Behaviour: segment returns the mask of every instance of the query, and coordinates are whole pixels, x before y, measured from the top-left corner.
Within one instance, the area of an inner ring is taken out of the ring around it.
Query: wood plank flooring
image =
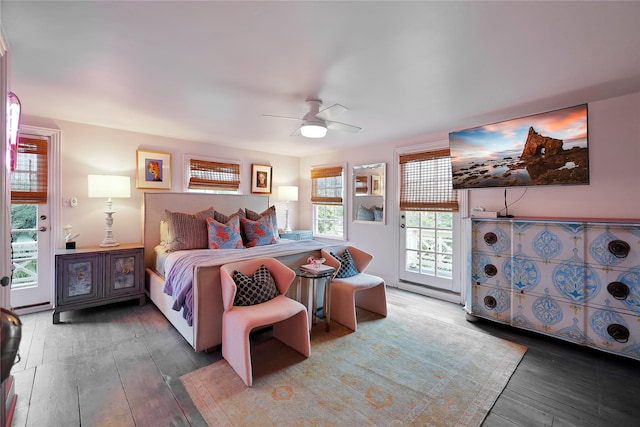
[[[12,426],[201,426],[205,424],[179,380],[180,376],[221,359],[220,351],[196,353],[171,326],[152,303],[140,306],[135,301],[88,309],[61,313],[62,324],[53,325],[51,311],[21,316],[23,336],[20,348],[21,361],[13,367],[18,401]],[[410,315],[412,311],[426,312],[439,320],[504,338],[528,346],[528,351],[483,424],[488,427],[515,426],[640,426],[640,362],[626,359],[485,321],[468,323],[460,306],[388,287],[388,304],[400,307]]]

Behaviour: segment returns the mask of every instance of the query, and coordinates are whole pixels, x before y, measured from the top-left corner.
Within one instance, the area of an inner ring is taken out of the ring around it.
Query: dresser
[[[146,301],[144,285],[144,247],[139,244],[122,244],[114,247],[84,247],[68,250],[57,250],[55,257],[56,280],[55,284],[56,300],[53,316],[53,324],[59,323],[61,312],[134,299],[139,299],[142,306]]]
[[[640,222],[531,219],[475,219],[470,219],[471,258],[467,275],[468,279],[466,309],[472,320],[475,316],[544,334],[575,343],[640,360]]]

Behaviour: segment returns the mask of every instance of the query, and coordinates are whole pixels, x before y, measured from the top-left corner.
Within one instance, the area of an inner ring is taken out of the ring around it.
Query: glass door
[[[414,284],[432,287],[441,290],[459,292],[453,280],[454,252],[454,224],[460,214],[448,212],[404,211],[399,214],[401,218],[400,247],[400,268],[399,275],[400,279]]]
[[[16,309],[45,305],[52,303],[51,296],[53,287],[50,283],[51,271],[51,261],[49,261],[50,233],[49,209],[47,204],[11,204],[11,247],[12,261],[14,265],[13,277],[11,287],[11,306]]]

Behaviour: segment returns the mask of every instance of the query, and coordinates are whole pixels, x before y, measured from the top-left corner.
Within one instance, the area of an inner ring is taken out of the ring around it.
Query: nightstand
[[[292,240],[309,240],[313,239],[312,231],[310,230],[293,230],[289,232],[284,232],[280,233],[280,238]]]
[[[140,306],[146,303],[146,297],[144,287],[144,247],[139,244],[124,244],[114,247],[83,247],[71,250],[57,250],[55,257],[56,281],[55,280],[56,304],[53,315],[53,324],[60,323],[60,312],[85,308],[134,299],[140,299]]]

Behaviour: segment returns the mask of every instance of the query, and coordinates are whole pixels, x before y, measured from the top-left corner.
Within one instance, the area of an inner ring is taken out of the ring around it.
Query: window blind
[[[450,153],[449,149],[439,150],[401,155],[399,160],[401,176],[400,207],[401,211],[443,211],[458,212],[457,192],[453,190]]]
[[[343,167],[337,167],[315,168],[311,170],[311,179],[312,183],[311,196],[311,200],[313,204],[320,204],[343,205],[343,200],[342,196],[343,192]]]
[[[240,165],[235,163],[229,163],[209,161],[194,159],[190,159],[189,170],[189,176],[188,189],[195,189],[219,190],[232,191],[238,191],[240,184]]]
[[[15,204],[43,204],[47,203],[48,193],[48,145],[47,140],[20,137],[18,141],[16,164],[15,170],[11,172],[11,202]]]

